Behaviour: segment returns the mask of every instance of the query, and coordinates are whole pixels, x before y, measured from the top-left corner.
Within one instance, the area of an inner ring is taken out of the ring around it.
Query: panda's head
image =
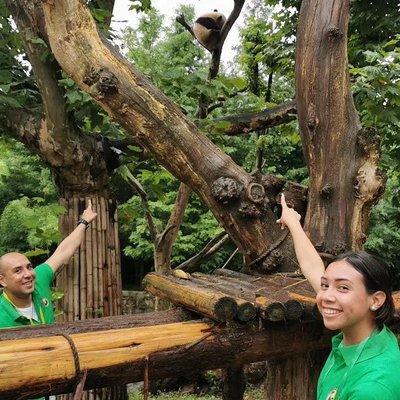
[[[197,40],[205,47],[210,51],[214,50],[218,47],[220,39],[220,33],[222,28],[226,21],[225,16],[216,10],[212,12],[204,14],[197,18],[194,24],[193,29],[194,34]]]

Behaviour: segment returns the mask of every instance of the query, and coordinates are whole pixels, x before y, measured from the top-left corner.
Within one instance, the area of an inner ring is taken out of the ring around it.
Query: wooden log
[[[245,294],[239,290],[225,286],[219,282],[212,278],[216,278],[209,275],[195,273],[191,275],[191,282],[192,282],[206,289],[209,289],[213,291],[217,290],[227,295],[232,297],[236,302],[238,306],[237,317],[239,321],[244,322],[248,322],[256,318],[257,314],[257,310],[254,304],[255,296],[250,296]]]
[[[256,305],[260,308],[261,312],[261,316],[265,319],[275,322],[285,320],[286,310],[285,305],[282,303],[264,296],[256,296]]]
[[[193,284],[188,280],[181,279],[170,276],[161,275],[154,273],[148,273],[143,280],[143,285],[145,289],[154,295],[159,297],[168,299],[175,304],[181,305],[189,309],[216,320],[221,321],[233,320],[237,316],[238,308],[236,301],[232,298],[219,291],[206,288],[201,288]]]
[[[251,326],[231,326],[227,329],[214,327],[210,323],[189,321],[183,323],[165,324],[169,318],[184,319],[179,309],[164,312],[152,313],[133,316],[110,317],[64,324],[2,330],[0,338],[0,363],[2,370],[0,377],[0,396],[1,400],[23,399],[52,394],[65,393],[74,389],[74,363],[71,349],[65,337],[57,336],[64,332],[71,335],[77,348],[82,370],[87,368],[88,374],[85,389],[132,382],[143,380],[146,356],[149,362],[150,379],[166,378],[172,374],[176,377],[193,375],[208,369],[223,368],[269,359],[277,359],[304,353],[313,350],[329,348],[332,332],[325,331],[321,323],[308,321],[301,323],[269,324],[266,329],[260,331]],[[110,329],[105,331],[101,328],[106,326]]]
[[[51,325],[45,325],[29,326],[18,328],[0,329],[0,343],[4,340],[9,340],[29,338],[49,336],[59,335],[63,333],[68,334],[73,334],[102,331],[102,330],[132,328],[138,326],[154,326],[171,323],[182,322],[195,319],[193,314],[180,308],[176,308],[167,311],[146,313],[133,315],[128,315],[98,318],[72,322],[58,323]]]
[[[331,335],[323,330],[321,324],[311,323],[303,324],[300,330],[298,324],[275,324],[267,330],[259,331],[246,325],[228,329],[214,327],[209,323],[201,321],[187,321],[189,322],[158,325],[156,330],[153,325],[129,328],[69,334],[78,352],[81,369],[87,371],[86,389],[143,380],[145,366],[145,358],[148,357],[150,380],[172,376],[189,376],[204,370],[219,368],[300,353],[316,348],[324,348],[329,347]],[[2,373],[0,377],[0,399],[5,400],[30,398],[50,394],[66,393],[73,390],[75,383],[75,365],[71,347],[65,337],[57,336],[35,337],[35,330],[55,329],[55,326],[26,328],[28,339],[0,340],[0,362],[2,366]],[[103,319],[80,321],[83,326]],[[110,322],[118,317],[109,317]]]

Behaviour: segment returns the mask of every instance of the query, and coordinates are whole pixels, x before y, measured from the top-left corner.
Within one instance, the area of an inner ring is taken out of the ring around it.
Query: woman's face
[[[374,306],[374,296],[368,294],[364,283],[364,279],[361,273],[344,260],[340,260],[332,263],[328,266],[321,280],[321,287],[317,295],[317,304],[320,312],[323,317],[324,324],[328,329],[335,330],[340,330],[354,334],[356,332],[362,333],[375,328],[375,317],[370,308]]]

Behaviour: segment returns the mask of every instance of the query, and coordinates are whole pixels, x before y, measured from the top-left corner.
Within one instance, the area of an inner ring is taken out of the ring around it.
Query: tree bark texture
[[[144,76],[136,71],[99,37],[95,24],[84,4],[78,0],[54,2],[50,1],[44,2],[46,28],[53,53],[64,70],[86,91],[117,121],[146,148],[153,153],[157,161],[166,168],[176,177],[197,192],[211,210],[243,254],[248,263],[268,248],[281,236],[281,232],[274,222],[276,218],[266,201],[265,193],[252,175],[248,174],[208,139],[198,131],[194,124],[185,117],[180,109],[150,84]],[[290,249],[274,255],[274,265],[279,266],[285,264],[290,268],[294,268],[291,258],[284,256]]]
[[[307,0],[302,2],[299,24],[297,34],[296,61],[296,93],[298,117],[304,152],[307,160],[310,177],[307,214],[305,222],[305,228],[320,252],[338,254],[348,249],[359,250],[366,239],[366,230],[372,205],[378,200],[385,188],[385,176],[378,168],[380,152],[378,138],[371,132],[364,131],[361,127],[350,90],[347,53],[347,35],[350,0]]]
[[[296,105],[295,101],[289,101],[291,102],[284,103],[274,108],[265,110],[260,112],[247,113],[238,115],[233,115],[221,117],[214,119],[215,122],[226,122],[226,126],[221,129],[221,133],[228,135],[233,135],[248,134],[255,131],[261,131],[296,119]]]

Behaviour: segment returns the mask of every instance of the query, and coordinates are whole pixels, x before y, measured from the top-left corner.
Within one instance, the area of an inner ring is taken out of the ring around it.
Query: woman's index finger
[[[287,208],[287,205],[284,194],[282,192],[281,197],[281,204],[282,208]]]

